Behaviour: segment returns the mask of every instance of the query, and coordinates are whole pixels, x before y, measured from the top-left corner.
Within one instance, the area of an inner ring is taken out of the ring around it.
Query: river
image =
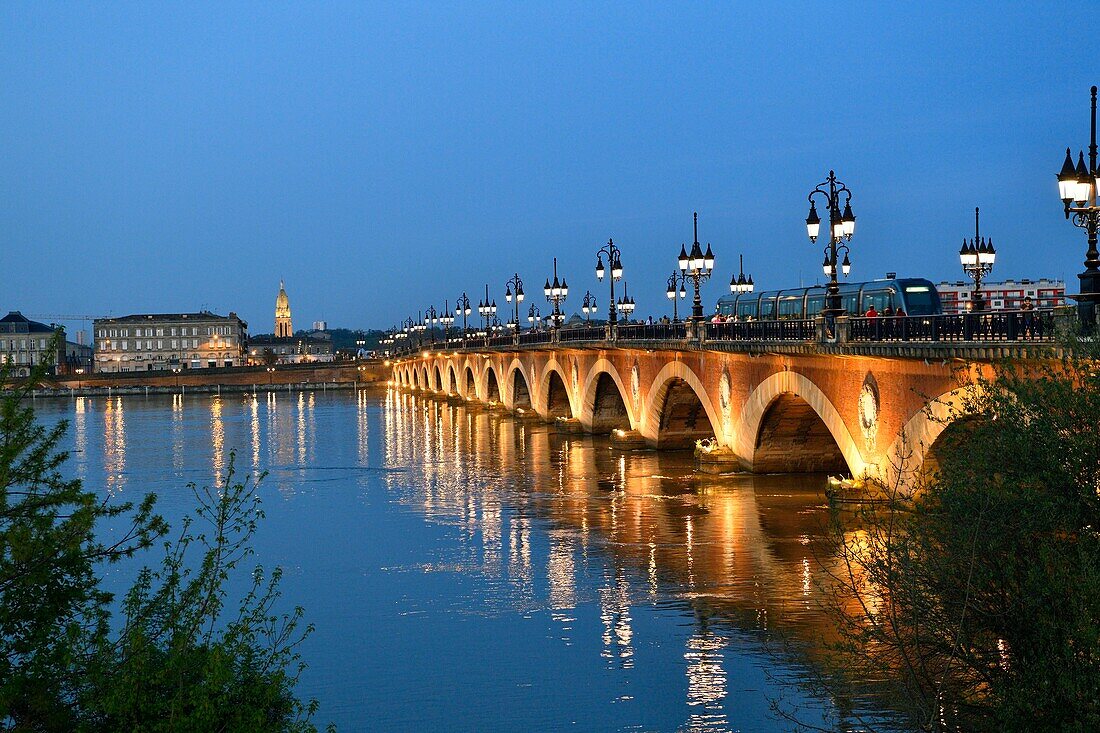
[[[286,609],[300,603],[316,629],[301,650],[307,664],[298,692],[321,701],[318,723],[335,722],[342,731],[405,730],[456,731],[790,731],[796,726],[772,710],[778,708],[809,724],[855,731],[851,709],[874,715],[866,700],[839,700],[812,692],[821,640],[831,634],[818,603],[820,537],[827,517],[822,476],[707,476],[694,474],[690,453],[616,450],[602,437],[559,434],[553,426],[384,390],[37,400],[41,420],[70,419],[68,470],[93,490],[124,500],[156,492],[160,512],[174,524],[195,505],[187,483],[210,484],[225,472],[234,451],[238,472],[268,474],[259,487],[266,516],[256,537],[257,563],[283,567]],[[111,568],[107,586],[125,588],[135,568]]]

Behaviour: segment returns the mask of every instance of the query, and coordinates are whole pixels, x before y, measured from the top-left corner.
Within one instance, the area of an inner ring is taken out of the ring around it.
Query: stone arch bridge
[[[682,350],[655,343],[651,349],[640,345],[601,347],[550,345],[418,354],[390,362],[394,385],[439,397],[493,405],[513,413],[562,423],[591,433],[613,433],[621,440],[643,441],[654,448],[687,448],[706,438],[716,463],[729,462],[745,470],[770,473],[820,471],[889,480],[918,469],[944,427],[944,420],[984,362],[956,355],[867,349],[863,353],[831,352],[810,348],[783,350]]]

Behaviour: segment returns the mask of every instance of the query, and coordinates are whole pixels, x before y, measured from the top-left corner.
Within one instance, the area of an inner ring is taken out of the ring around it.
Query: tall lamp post
[[[467,317],[471,314],[471,304],[467,295],[464,291],[462,295],[456,302],[456,315],[461,312],[463,325],[462,336],[463,346],[465,349],[468,331]]]
[[[694,295],[691,320],[701,322],[704,318],[700,290],[700,284],[712,275],[714,263],[714,256],[709,243],[706,252],[702,251],[697,232],[697,212],[693,214],[694,224],[694,239],[693,248],[689,256],[683,244],[678,260],[680,271],[693,280]]]
[[[624,282],[623,289],[623,296],[617,301],[616,306],[617,310],[623,314],[624,320],[629,322],[636,306],[634,299],[628,296],[626,285]]]
[[[497,308],[495,301],[489,302],[488,286],[486,283],[485,288],[485,300],[479,303],[478,310],[484,321],[484,327],[486,338],[488,338],[490,330],[490,318],[495,315]]]
[[[1097,189],[1100,184],[1100,168],[1097,157],[1096,117],[1097,103],[1097,86],[1092,86],[1091,91],[1091,133],[1088,165],[1086,166],[1083,152],[1079,152],[1077,166],[1073,165],[1070,147],[1066,151],[1066,157],[1058,177],[1060,196],[1064,205],[1065,216],[1076,226],[1086,231],[1088,246],[1084,262],[1085,270],[1078,275],[1080,282],[1080,293],[1077,297],[1079,318],[1085,328],[1091,330],[1096,321],[1096,304],[1100,297],[1100,253],[1097,248],[1097,234],[1100,223],[1100,206],[1097,197]]]
[[[739,274],[736,276],[731,276],[730,287],[730,291],[735,294],[750,293],[754,291],[754,283],[751,275],[746,277],[743,270],[743,255],[739,255]]]
[[[506,292],[505,297],[507,302],[514,302],[514,317],[512,324],[517,332],[519,331],[519,304],[524,300],[525,294],[523,288],[523,283],[517,272],[513,277],[506,281]]]
[[[425,325],[428,329],[429,341],[429,345],[434,345],[434,328],[438,321],[438,314],[434,306],[429,306],[424,314],[425,320]]]
[[[854,233],[855,219],[850,205],[851,191],[836,178],[834,171],[830,170],[827,180],[815,187],[807,197],[811,205],[806,221],[807,230],[811,243],[816,243],[820,230],[821,220],[816,209],[815,196],[823,199],[829,215],[829,243],[824,250],[823,270],[825,275],[830,278],[826,290],[824,314],[829,318],[834,318],[844,313],[841,303],[837,274],[838,256],[842,250],[844,257],[841,267],[845,277],[850,273],[849,247],[843,242],[850,241]],[[842,211],[841,207],[841,197],[845,198]]]
[[[556,265],[556,256],[553,261],[553,283],[547,280],[544,286],[544,292],[547,302],[553,303],[553,310],[551,315],[553,324],[555,328],[560,328],[563,320],[563,315],[559,305],[567,298],[568,292],[568,286],[564,278],[559,282]]]
[[[686,275],[678,270],[674,269],[667,282],[666,296],[673,303],[673,322],[678,323],[678,305],[677,300],[686,298]]]
[[[598,262],[597,260],[596,273],[597,279],[602,282],[605,272],[603,261],[603,256],[607,257],[611,272],[609,279],[610,287],[609,310],[609,325],[615,326],[617,319],[614,282],[622,278],[623,270],[620,257],[622,251],[609,239],[608,244],[597,251]]]
[[[988,242],[980,236],[979,219],[979,209],[975,207],[975,236],[973,240],[968,241],[964,239],[959,254],[964,273],[975,281],[975,286],[971,302],[974,311],[979,312],[985,309],[985,303],[984,296],[981,291],[982,281],[993,269],[996,254],[991,238]]]
[[[537,305],[531,303],[528,313],[528,320],[531,327],[534,328],[537,324],[541,324],[541,313]]]
[[[586,315],[586,319],[590,324],[591,314],[596,312],[597,305],[595,297],[591,293],[590,291],[587,291],[582,301],[582,310]]]
[[[442,313],[439,317],[439,322],[443,325],[444,348],[447,348],[449,344],[449,329],[455,320],[455,314],[449,310],[449,301],[445,299],[445,305]]]

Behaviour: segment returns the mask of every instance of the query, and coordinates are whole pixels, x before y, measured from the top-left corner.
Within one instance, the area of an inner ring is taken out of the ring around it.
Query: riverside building
[[[1037,280],[1027,279],[982,283],[982,290],[987,310],[1019,310],[1025,297],[1030,296],[1036,308],[1047,309],[1065,305],[1065,281],[1042,278]],[[973,297],[974,283],[967,281],[943,282],[936,285],[942,304],[943,312],[949,314],[965,312]]]
[[[8,364],[16,377],[28,376],[33,368],[47,360],[53,367],[51,371],[60,374],[83,373],[92,369],[92,351],[90,347],[66,340],[64,327],[53,324],[49,325],[28,319],[18,311],[12,311],[0,319],[0,363]],[[63,352],[58,359],[54,359],[49,351],[50,341],[60,331]]]
[[[194,313],[170,314],[141,314],[95,320],[93,330],[95,337],[95,370],[101,372],[123,372],[192,369],[240,366],[244,364],[247,339],[247,324],[231,311],[226,317],[205,310]]]

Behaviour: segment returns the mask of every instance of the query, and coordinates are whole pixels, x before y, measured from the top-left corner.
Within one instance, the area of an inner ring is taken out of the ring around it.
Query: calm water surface
[[[800,683],[812,668],[814,644],[830,633],[816,606],[816,546],[825,517],[822,477],[694,477],[691,454],[613,451],[605,439],[561,434],[545,425],[382,390],[223,396],[88,398],[36,403],[43,421],[69,418],[70,469],[94,489],[126,500],[156,491],[161,512],[172,522],[194,507],[187,483],[208,484],[224,473],[234,450],[240,472],[269,472],[259,489],[267,516],[256,539],[259,563],[285,568],[283,590],[288,606],[301,603],[316,630],[302,650],[308,665],[299,692],[322,700],[319,722],[335,721],[343,731],[389,730],[782,731],[795,727],[770,711],[774,701],[814,725],[851,702],[814,697]],[[113,569],[109,584],[125,588],[134,568]]]

